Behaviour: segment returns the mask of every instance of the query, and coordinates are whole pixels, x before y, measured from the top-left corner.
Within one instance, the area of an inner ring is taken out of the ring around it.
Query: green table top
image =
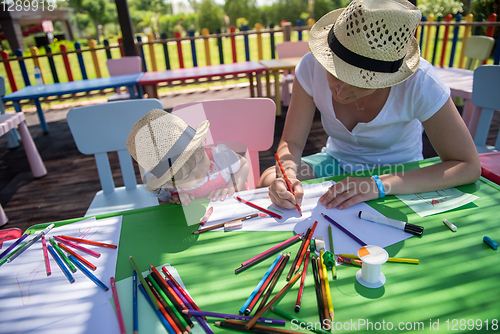
[[[394,196],[368,202],[372,207],[389,217],[425,226],[423,238],[413,237],[385,248],[391,257],[418,258],[421,264],[386,263],[381,268],[387,280],[383,287],[376,289],[365,288],[356,281],[355,275],[359,268],[347,265],[338,266],[338,279],[333,281],[329,277],[335,313],[334,330],[338,332],[377,330],[395,331],[415,329],[425,332],[465,332],[471,330],[485,332],[500,332],[500,278],[500,254],[486,245],[482,240],[485,235],[500,242],[500,225],[496,216],[500,202],[500,187],[483,178],[474,184],[457,187],[461,191],[479,196],[474,202],[451,211],[422,218]],[[186,226],[181,206],[164,205],[156,207],[123,212],[123,218],[115,280],[130,277],[133,269],[128,258],[131,254],[142,271],[148,269],[150,264],[157,266],[168,262],[176,268],[194,300],[202,310],[215,312],[236,314],[274,259],[270,258],[235,276],[234,271],[242,262],[292,236],[294,232],[213,232],[191,235],[198,226]],[[300,313],[293,312],[297,296],[298,284],[293,287],[277,305],[281,309],[312,323],[319,322],[311,265],[309,267]],[[405,165],[407,170],[435,163],[436,158]],[[290,266],[290,261],[274,291],[279,291],[286,283],[285,278]],[[457,232],[452,232],[442,222],[445,217],[458,227]],[[299,247],[298,243],[288,249],[294,257]],[[280,318],[269,311],[263,316]],[[76,220],[57,222],[64,225]],[[97,216],[103,218],[118,214]],[[221,331],[213,325],[214,331]]]

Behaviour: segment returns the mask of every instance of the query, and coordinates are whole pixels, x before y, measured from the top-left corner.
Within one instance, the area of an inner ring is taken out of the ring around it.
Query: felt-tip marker
[[[400,221],[383,216],[361,211],[359,211],[359,218],[386,225],[394,227],[403,230],[408,233],[418,236],[422,236],[424,227]]]

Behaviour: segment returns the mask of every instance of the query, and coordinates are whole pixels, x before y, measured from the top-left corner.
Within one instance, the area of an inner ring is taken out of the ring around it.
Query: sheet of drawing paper
[[[112,333],[119,333],[119,328],[116,321],[109,321],[117,319],[109,302],[112,295],[111,288],[107,293],[78,270],[73,275],[75,282],[71,285],[49,253],[52,274],[47,278],[41,241],[38,241],[10,263],[5,263],[0,269],[0,333],[24,333],[28,332],[39,333],[95,333],[99,332]],[[121,216],[98,220],[91,218],[74,223],[54,228],[46,235],[47,243],[49,238],[59,235],[65,235],[118,245],[121,227]],[[110,279],[115,273],[118,249],[114,249],[82,244],[81,245],[102,254],[98,259],[78,250],[74,251],[98,267],[91,272],[105,284],[109,287]]]
[[[138,307],[139,333],[146,333],[150,334],[161,333],[165,333],[166,331],[153,309],[142,293],[138,289],[138,301],[137,299]],[[116,285],[122,311],[122,314],[131,316],[123,316],[127,334],[133,332],[133,319],[131,315],[133,314],[132,277],[130,277],[116,282]],[[162,267],[166,267],[166,268],[189,295],[188,289],[184,285],[176,269],[169,264],[165,264],[156,267],[163,277]],[[191,334],[203,334],[205,333],[201,327],[193,317],[192,320],[195,325],[192,329]],[[149,271],[145,271],[142,273],[145,278],[149,273]]]
[[[480,197],[470,194],[461,192],[461,191],[455,188],[449,188],[444,190],[404,195],[395,195],[416,213],[421,217],[423,217],[451,210],[472,202]]]
[[[319,203],[319,199],[333,183],[329,181],[321,183],[309,184],[303,184],[304,196],[301,208],[303,214],[302,218],[296,209],[289,210],[277,207],[270,201],[267,188],[262,188],[240,192],[236,195],[242,198],[278,214],[284,218],[278,219],[273,217],[255,218],[243,221],[243,227],[239,231],[293,231],[297,233],[303,233],[318,220],[318,224],[314,236],[323,236],[328,250],[330,237],[327,229],[330,224],[320,213],[324,213],[347,229],[367,244],[385,247],[413,236],[401,230],[391,227],[363,220],[358,217],[359,210],[376,214],[380,214],[365,203],[360,203],[344,210],[333,209],[329,210]],[[214,210],[208,221],[203,227],[219,223],[260,211],[242,203],[234,198],[229,198],[224,201],[211,202],[209,206],[213,206]],[[336,253],[355,254],[361,246],[337,227],[332,225],[332,231]],[[222,227],[212,231],[223,231]]]

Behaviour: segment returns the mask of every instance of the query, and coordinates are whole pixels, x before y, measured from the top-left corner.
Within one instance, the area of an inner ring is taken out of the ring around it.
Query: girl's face
[[[176,184],[181,187],[186,188],[190,185],[200,182],[207,176],[210,169],[210,160],[206,152],[203,150],[202,158],[198,162],[196,166],[187,177],[181,180],[176,180]]]
[[[343,104],[347,104],[352,103],[362,98],[370,95],[376,91],[376,89],[367,89],[354,86],[348,84],[340,80],[331,74],[332,73],[327,72],[327,79],[328,85],[332,93],[333,99],[337,102]]]

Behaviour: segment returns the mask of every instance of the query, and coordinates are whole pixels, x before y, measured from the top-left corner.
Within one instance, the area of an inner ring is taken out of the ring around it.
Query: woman
[[[481,173],[477,151],[468,131],[450,97],[450,90],[438,77],[429,63],[420,57],[419,47],[414,35],[421,18],[421,12],[407,0],[354,0],[346,8],[333,11],[325,15],[312,27],[309,38],[310,53],[306,54],[297,67],[292,96],[281,140],[277,151],[296,195],[287,191],[284,179],[276,176],[276,168],[272,167],[264,172],[259,181],[259,187],[269,186],[270,199],[280,207],[293,209],[296,203],[301,204],[303,191],[300,180],[378,168],[422,159],[422,126],[442,162],[417,170],[367,177],[349,177],[333,185],[320,199],[320,203],[328,208],[344,209],[360,202],[383,197],[387,194],[404,194],[437,190],[477,181]],[[309,133],[316,108],[321,112],[323,126],[329,138],[321,153],[300,159]]]

